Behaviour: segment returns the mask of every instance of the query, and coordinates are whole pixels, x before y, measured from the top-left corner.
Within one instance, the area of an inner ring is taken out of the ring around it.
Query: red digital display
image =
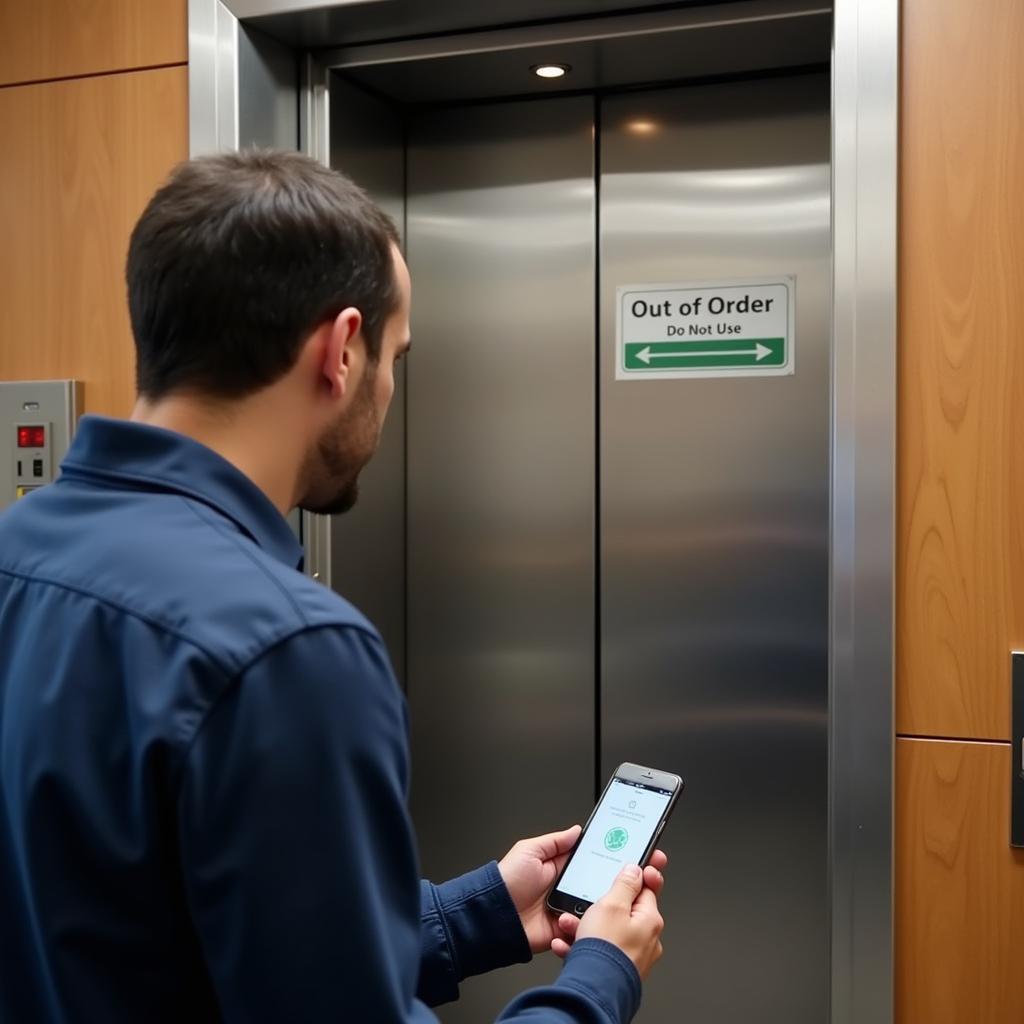
[[[45,426],[21,426],[17,428],[18,434],[18,448],[40,448],[44,447],[46,443],[45,436]]]

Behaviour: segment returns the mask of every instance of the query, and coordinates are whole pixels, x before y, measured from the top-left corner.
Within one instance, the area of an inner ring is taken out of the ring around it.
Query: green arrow
[[[657,371],[663,369],[706,369],[768,366],[775,367],[784,365],[786,360],[785,338],[767,338],[763,339],[729,339],[714,341],[631,343],[625,346],[625,369]]]
[[[772,349],[756,341],[755,347],[751,349],[728,350],[715,352],[711,351],[690,352],[677,350],[669,352],[654,352],[649,344],[633,355],[636,359],[649,365],[652,359],[676,358],[715,357],[755,356],[755,361],[760,361],[772,354]]]

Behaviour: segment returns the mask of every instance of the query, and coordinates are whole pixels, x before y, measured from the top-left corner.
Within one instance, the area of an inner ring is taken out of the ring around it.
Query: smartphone
[[[585,826],[567,862],[552,888],[547,901],[550,910],[582,916],[590,906],[605,894],[624,865],[630,863],[644,866],[654,850],[656,842],[683,788],[680,776],[624,762],[616,769]]]

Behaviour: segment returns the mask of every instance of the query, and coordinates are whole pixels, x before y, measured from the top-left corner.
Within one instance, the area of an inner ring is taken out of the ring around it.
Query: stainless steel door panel
[[[407,248],[413,283],[413,350],[408,366],[408,658],[413,754],[413,807],[425,873],[438,878],[501,856],[516,838],[568,824],[588,812],[594,788],[594,544],[595,432],[593,105],[591,99],[571,98],[436,111],[419,117],[409,126]],[[555,974],[557,963],[549,956],[530,966],[465,984],[461,1001],[445,1011],[446,1021],[490,1020],[514,993]]]
[[[628,759],[682,774],[688,787],[663,839],[672,861],[665,897],[666,959],[647,986],[642,1020],[704,1024],[815,1024],[826,1019],[826,940],[829,336],[829,94],[825,75],[804,76],[628,94],[602,101],[600,142],[601,450],[601,751],[604,770]],[[615,290],[619,284],[705,280],[788,273],[796,276],[796,372],[793,377],[619,382],[614,380]]]

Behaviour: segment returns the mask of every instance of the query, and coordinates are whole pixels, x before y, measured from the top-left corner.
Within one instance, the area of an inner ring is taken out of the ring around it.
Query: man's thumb
[[[627,907],[631,907],[642,888],[643,882],[643,872],[637,865],[627,864],[622,869],[609,890],[605,898],[608,902]]]

